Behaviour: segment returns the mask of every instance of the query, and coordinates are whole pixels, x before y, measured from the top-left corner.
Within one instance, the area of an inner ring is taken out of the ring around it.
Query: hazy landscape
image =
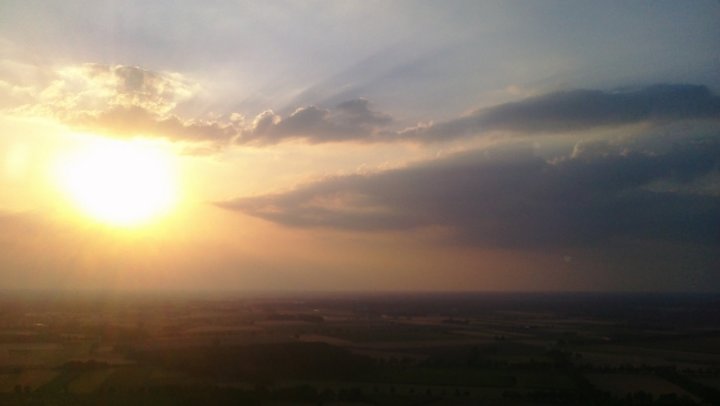
[[[715,323],[720,316],[720,296],[708,294],[556,294],[549,293],[407,294],[163,294],[63,292],[3,292],[1,297],[0,386],[2,404],[242,404],[409,405],[494,404],[502,405],[565,404],[649,405],[654,404],[717,404],[720,400],[720,329]]]
[[[720,1],[385,0],[0,0],[0,405],[402,405],[720,405]]]

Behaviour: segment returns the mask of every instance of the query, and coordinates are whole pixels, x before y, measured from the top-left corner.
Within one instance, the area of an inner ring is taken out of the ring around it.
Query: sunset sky
[[[325,290],[719,291],[720,284],[720,1],[565,2],[491,1],[53,1],[0,1],[0,289]]]

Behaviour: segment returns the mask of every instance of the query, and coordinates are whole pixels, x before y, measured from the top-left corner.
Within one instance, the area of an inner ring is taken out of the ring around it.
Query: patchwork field
[[[361,296],[351,299],[326,296],[298,298],[116,298],[98,307],[99,298],[63,297],[40,301],[11,298],[15,312],[5,311],[0,339],[0,400],[6,404],[41,402],[56,404],[196,404],[212,400],[214,404],[349,404],[396,405],[490,404],[515,405],[542,404],[714,404],[720,399],[720,330],[712,330],[705,319],[694,320],[682,317],[715,297],[670,297],[659,303],[652,297],[628,317],[616,296],[605,298],[494,295],[450,296],[416,295],[399,299],[393,296]],[[653,323],[646,322],[645,314],[653,314]]]

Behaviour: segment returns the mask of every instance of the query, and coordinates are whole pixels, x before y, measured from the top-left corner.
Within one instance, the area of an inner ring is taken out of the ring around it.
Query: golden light
[[[135,142],[102,140],[94,142],[69,154],[61,159],[56,169],[59,185],[62,190],[80,211],[96,220],[113,226],[130,227],[147,223],[169,212],[178,201],[177,179],[170,153],[155,146]]]

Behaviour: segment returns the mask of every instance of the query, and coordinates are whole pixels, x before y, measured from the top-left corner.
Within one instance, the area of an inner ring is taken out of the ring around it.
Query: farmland
[[[3,292],[0,319],[0,404],[205,404],[359,404],[517,404],[717,404],[720,400],[720,328],[711,321],[720,319],[720,298],[710,295],[468,294],[318,294],[310,295],[268,294],[186,295],[180,294],[28,293]]]

